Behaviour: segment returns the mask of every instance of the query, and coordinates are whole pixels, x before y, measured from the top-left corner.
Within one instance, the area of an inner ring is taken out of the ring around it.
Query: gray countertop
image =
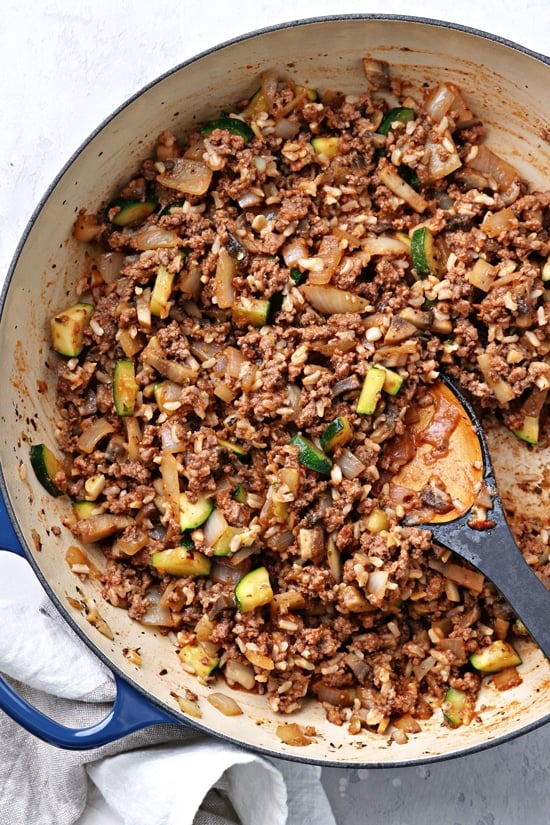
[[[3,67],[0,77],[0,97],[3,105],[0,149],[0,278],[4,275],[21,234],[43,192],[72,153],[103,118],[146,83],[191,56],[241,33],[292,19],[347,12],[406,14],[452,21],[494,33],[541,52],[549,49],[550,5],[546,1],[518,4],[509,0],[487,0],[482,4],[433,0],[341,3],[334,0],[304,0],[298,5],[287,0],[240,0],[237,6],[214,0],[210,4],[189,0],[174,7],[138,0],[131,2],[57,0],[22,2],[4,0],[0,39]],[[550,728],[546,727],[507,743],[465,757],[428,765],[386,769],[324,769],[324,781],[339,825],[437,825],[545,825],[549,822]],[[96,825],[107,825],[109,819],[98,816],[85,820]]]

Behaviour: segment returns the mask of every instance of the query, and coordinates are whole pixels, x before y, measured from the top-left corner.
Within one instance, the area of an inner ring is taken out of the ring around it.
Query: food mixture
[[[364,728],[403,741],[435,712],[452,728],[472,721],[482,678],[489,672],[501,690],[521,683],[521,659],[513,644],[526,631],[484,576],[433,542],[417,516],[443,515],[455,506],[437,472],[454,425],[433,388],[442,369],[479,408],[534,446],[544,434],[544,406],[550,385],[549,192],[532,192],[512,166],[490,150],[473,102],[448,82],[414,93],[381,62],[364,59],[364,89],[352,97],[331,89],[311,89],[270,71],[261,76],[254,96],[187,134],[160,133],[154,152],[105,207],[78,215],[73,236],[89,246],[89,264],[75,287],[75,301],[51,319],[57,372],[58,444],[33,447],[33,465],[50,492],[71,497],[74,513],[67,524],[81,544],[98,543],[104,554],[103,597],[138,622],[159,627],[173,639],[180,666],[223,694],[224,684],[263,694],[271,710],[291,715],[310,696],[324,705],[328,719],[357,735]],[[414,425],[426,408],[432,432],[432,473],[424,488],[415,492],[394,481],[415,452]],[[525,556],[543,580],[550,580],[548,534],[520,536]],[[474,517],[480,527],[490,522],[490,502],[481,486],[475,490]],[[73,570],[84,577],[90,571],[76,559]]]

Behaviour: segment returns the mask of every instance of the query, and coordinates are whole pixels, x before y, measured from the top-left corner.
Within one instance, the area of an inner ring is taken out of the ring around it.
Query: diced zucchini
[[[265,567],[260,567],[251,571],[242,578],[235,587],[235,597],[238,609],[242,613],[246,613],[250,612],[258,607],[268,604],[272,601],[274,596],[269,578],[269,574]]]
[[[161,318],[167,318],[170,307],[170,298],[172,291],[175,274],[168,271],[165,266],[160,266],[157,272],[150,300],[150,311],[152,315]]]
[[[133,361],[124,359],[116,360],[113,376],[113,398],[116,411],[119,416],[130,416],[134,414],[137,396],[139,387],[136,381],[135,372],[135,366]]]
[[[309,88],[299,84],[296,84],[295,90],[296,96],[301,96],[299,95],[304,94],[308,99],[313,102],[317,101],[319,97],[317,90]]]
[[[316,154],[321,154],[330,159],[334,158],[338,154],[339,148],[339,138],[336,136],[326,137],[318,136],[311,139],[311,144]]]
[[[243,534],[246,532],[246,528],[229,525],[226,528],[216,541],[213,548],[215,556],[229,556],[232,552],[231,547],[231,543],[234,538]]]
[[[57,486],[54,480],[57,473],[63,470],[61,462],[55,455],[50,448],[43,444],[31,445],[30,452],[30,462],[33,469],[38,480],[47,492],[56,497],[62,495],[63,491]]]
[[[304,272],[297,268],[294,267],[290,269],[290,277],[294,284],[298,286],[304,282],[306,276]]]
[[[177,209],[182,209],[186,202],[184,199],[178,199],[168,204],[161,209],[158,214],[159,218],[166,215],[170,215]]]
[[[419,278],[423,279],[431,275],[437,276],[439,272],[439,267],[436,254],[433,235],[431,231],[424,225],[415,229],[411,236],[411,254],[413,265]]]
[[[219,446],[241,458],[245,458],[249,455],[248,451],[236,442],[231,441],[222,439],[218,439]]]
[[[79,302],[53,317],[50,323],[53,349],[60,354],[69,357],[75,357],[79,355],[83,348],[84,331],[88,323],[94,308],[91,303]]]
[[[236,501],[243,504],[247,504],[247,493],[245,487],[240,483],[235,489],[232,494],[231,498]]]
[[[147,218],[156,208],[158,202],[150,200],[146,201],[123,198],[117,198],[109,203],[106,210],[108,215],[113,214],[110,218],[111,222],[117,226],[124,227],[141,222]]]
[[[233,322],[238,326],[243,327],[248,325],[259,328],[265,325],[268,321],[270,310],[270,301],[265,299],[242,297],[235,302],[232,308],[232,314]]]
[[[92,516],[93,512],[97,505],[96,505],[95,501],[81,500],[73,502],[73,511],[78,520],[86,519]]]
[[[309,439],[299,434],[297,434],[291,438],[290,443],[298,448],[298,459],[303,466],[320,474],[329,475],[331,471],[332,465],[331,459]]]
[[[179,545],[178,547],[171,548],[153,553],[151,557],[151,563],[159,572],[178,577],[191,576],[206,576],[210,573],[211,565],[211,560],[203,554],[194,550],[190,550],[183,546]]]
[[[450,687],[447,691],[444,698],[445,708],[443,714],[445,720],[450,727],[455,728],[460,727],[464,722],[464,714],[467,704],[467,694],[463,691]]]
[[[525,415],[522,426],[518,429],[513,429],[512,431],[516,437],[530,444],[535,445],[538,443],[539,435],[539,416],[533,416]]]
[[[195,544],[191,536],[190,532],[186,532],[181,535],[179,542],[179,545],[189,550],[194,550]]]
[[[372,367],[367,370],[361,391],[356,408],[356,411],[361,414],[372,415],[375,411],[382,390],[386,380],[386,371],[377,367]]]
[[[133,199],[117,198],[110,203],[107,208],[108,215],[114,210],[116,210],[110,219],[113,224],[123,227],[144,221],[149,215],[153,213],[157,206],[157,201],[153,198],[148,198],[142,201]]]
[[[185,493],[180,493],[179,507],[180,513],[180,528],[182,532],[189,530],[196,529],[204,523],[213,511],[214,507],[212,499],[205,496],[199,495],[196,501],[192,502]]]
[[[202,137],[208,137],[214,130],[218,129],[227,131],[234,135],[240,136],[246,142],[250,140],[254,137],[254,133],[251,127],[244,121],[239,118],[227,116],[221,116],[204,124],[200,129]]]
[[[338,416],[324,430],[320,437],[321,448],[326,452],[330,452],[338,446],[344,445],[352,438],[353,434],[352,428],[348,419],[344,416]]]
[[[383,367],[385,374],[385,379],[382,390],[392,396],[396,396],[399,392],[405,379],[398,373],[388,368]]]
[[[522,659],[515,649],[508,642],[497,640],[481,650],[469,656],[469,660],[473,667],[477,670],[484,673],[495,673],[507,667],[521,665]]]
[[[407,107],[395,107],[388,111],[384,116],[377,130],[378,134],[386,135],[391,131],[393,123],[398,122],[405,123],[414,120],[416,115],[414,109]]]
[[[205,678],[211,675],[219,663],[219,659],[207,653],[200,644],[188,644],[183,647],[178,654],[181,661],[187,666],[193,670],[195,674],[199,677]]]

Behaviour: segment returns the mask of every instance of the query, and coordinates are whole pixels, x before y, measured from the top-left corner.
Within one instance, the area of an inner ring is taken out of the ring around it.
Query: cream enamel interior
[[[448,79],[458,83],[489,128],[490,146],[513,162],[536,186],[547,188],[550,166],[550,146],[541,133],[550,122],[550,66],[533,56],[474,33],[420,21],[353,17],[306,22],[258,33],[195,59],[149,87],[102,127],[73,160],[52,189],[32,224],[14,267],[4,302],[0,331],[5,380],[0,406],[3,431],[1,463],[11,506],[33,562],[57,602],[92,645],[124,675],[185,721],[171,693],[181,693],[185,685],[198,693],[202,714],[198,725],[250,747],[319,762],[366,766],[399,764],[457,755],[528,729],[547,719],[550,690],[550,666],[530,645],[524,645],[523,685],[501,695],[489,686],[483,692],[478,720],[456,731],[443,728],[439,712],[405,745],[389,745],[387,739],[366,733],[351,738],[346,729],[327,724],[322,711],[312,703],[288,720],[273,717],[263,699],[240,692],[233,694],[245,712],[237,718],[224,717],[205,700],[208,690],[184,673],[168,639],[129,620],[125,612],[103,603],[92,580],[83,584],[70,571],[63,557],[73,538],[61,524],[69,502],[48,497],[27,469],[29,443],[54,443],[52,428],[54,392],[48,362],[48,319],[74,296],[74,281],[79,275],[85,250],[69,239],[74,218],[80,207],[98,208],[137,167],[139,159],[147,155],[161,129],[169,127],[181,134],[191,122],[211,116],[254,91],[260,71],[274,67],[313,87],[357,91],[365,86],[361,60],[366,54],[389,61],[395,73],[410,79],[413,87],[428,80]],[[521,507],[537,516],[549,511],[548,452],[535,453],[498,430],[489,436],[505,502],[523,498]],[[276,737],[276,726],[287,720],[313,725],[317,733],[310,745],[298,749],[285,745]],[[95,598],[101,613],[115,635],[113,642],[99,633],[66,599],[83,597]],[[141,648],[142,667],[133,666],[123,654],[126,648]]]

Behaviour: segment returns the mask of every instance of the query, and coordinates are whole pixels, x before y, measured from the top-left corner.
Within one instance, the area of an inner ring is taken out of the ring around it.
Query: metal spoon
[[[498,492],[494,472],[482,427],[471,405],[449,379],[445,377],[433,389],[436,398],[442,398],[450,411],[455,404],[453,431],[442,434],[448,440],[437,456],[436,438],[437,426],[424,449],[418,449],[408,463],[393,477],[392,482],[417,491],[423,489],[434,472],[441,478],[454,503],[443,513],[431,514],[425,521],[421,511],[407,519],[408,523],[430,527],[434,542],[452,551],[472,564],[495,585],[546,656],[550,660],[550,593],[525,561],[510,530]],[[474,491],[482,483],[491,503],[485,520],[476,519],[474,508],[476,495]],[[448,449],[449,437],[455,440],[453,449]]]

